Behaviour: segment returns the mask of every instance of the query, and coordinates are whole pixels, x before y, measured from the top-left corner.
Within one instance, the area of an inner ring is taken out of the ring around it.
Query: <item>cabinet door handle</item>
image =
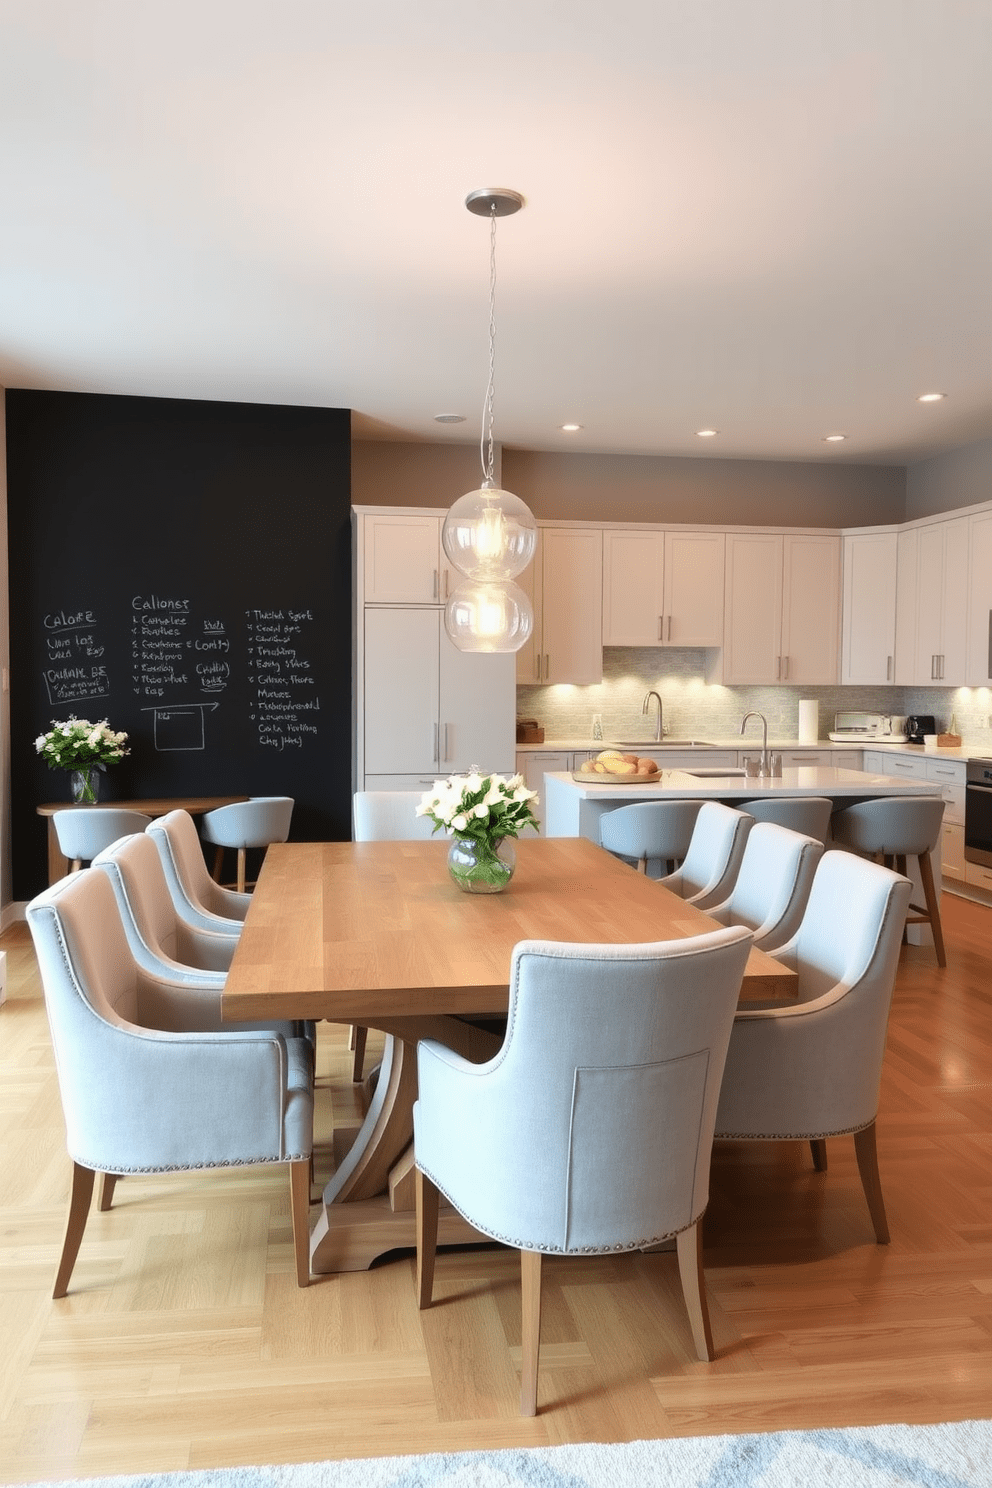
[[[446,763],[450,759],[449,734],[449,724],[446,722],[443,726],[443,735],[444,747],[443,758]]]
[[[443,577],[443,597],[446,602],[450,596],[450,570],[445,570]]]
[[[891,681],[892,677],[892,667],[893,659],[892,655],[887,655],[886,677],[886,681]],[[992,656],[992,652],[990,652],[990,656]]]
[[[941,680],[945,680],[945,654],[941,653],[939,658],[940,664],[940,668],[939,675]]]
[[[788,679],[790,667],[789,666],[790,659],[788,655],[783,657],[783,679]]]
[[[658,615],[658,631],[657,638],[660,642],[664,640],[664,615]],[[992,611],[990,611],[990,657],[992,657]],[[992,660],[990,660],[990,670],[992,670]]]
[[[434,741],[433,744],[433,759],[436,764],[440,763],[439,752],[439,724],[435,722],[433,726]]]
[[[544,680],[549,682],[550,674],[550,653],[544,653]]]
[[[439,597],[439,573],[436,567],[432,572],[432,598],[436,601]]]
[[[671,642],[672,634],[672,616],[670,613],[667,618],[667,638],[668,642]]]

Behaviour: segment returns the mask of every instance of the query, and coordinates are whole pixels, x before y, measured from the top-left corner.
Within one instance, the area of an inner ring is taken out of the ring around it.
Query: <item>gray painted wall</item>
[[[992,500],[992,439],[986,439],[943,454],[909,467],[907,471],[906,519],[910,520]]]
[[[836,527],[893,523],[905,520],[905,469],[900,466],[868,466],[517,451],[502,449],[502,480],[542,519]],[[353,442],[352,499],[356,505],[445,505],[481,483],[481,466],[477,445],[429,444],[377,441]]]

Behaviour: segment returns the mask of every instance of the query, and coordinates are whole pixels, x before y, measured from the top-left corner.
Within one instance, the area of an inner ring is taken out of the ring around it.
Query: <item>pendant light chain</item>
[[[496,275],[496,224],[497,220],[496,203],[492,203],[490,218],[490,282],[489,305],[489,373],[483,412],[483,426],[480,444],[480,455],[485,486],[494,487],[494,444],[493,437],[496,327],[495,310]]]

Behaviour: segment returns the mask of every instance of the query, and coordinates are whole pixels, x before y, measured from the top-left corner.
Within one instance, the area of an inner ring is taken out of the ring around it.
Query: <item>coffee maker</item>
[[[935,735],[937,731],[934,715],[913,715],[906,718],[906,738],[910,744],[924,745],[924,735]]]

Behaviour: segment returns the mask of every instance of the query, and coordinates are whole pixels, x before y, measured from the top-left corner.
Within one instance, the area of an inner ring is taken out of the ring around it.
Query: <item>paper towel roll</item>
[[[818,716],[818,704],[816,700],[801,700],[799,702],[798,742],[802,744],[814,744],[818,742],[819,731]]]

